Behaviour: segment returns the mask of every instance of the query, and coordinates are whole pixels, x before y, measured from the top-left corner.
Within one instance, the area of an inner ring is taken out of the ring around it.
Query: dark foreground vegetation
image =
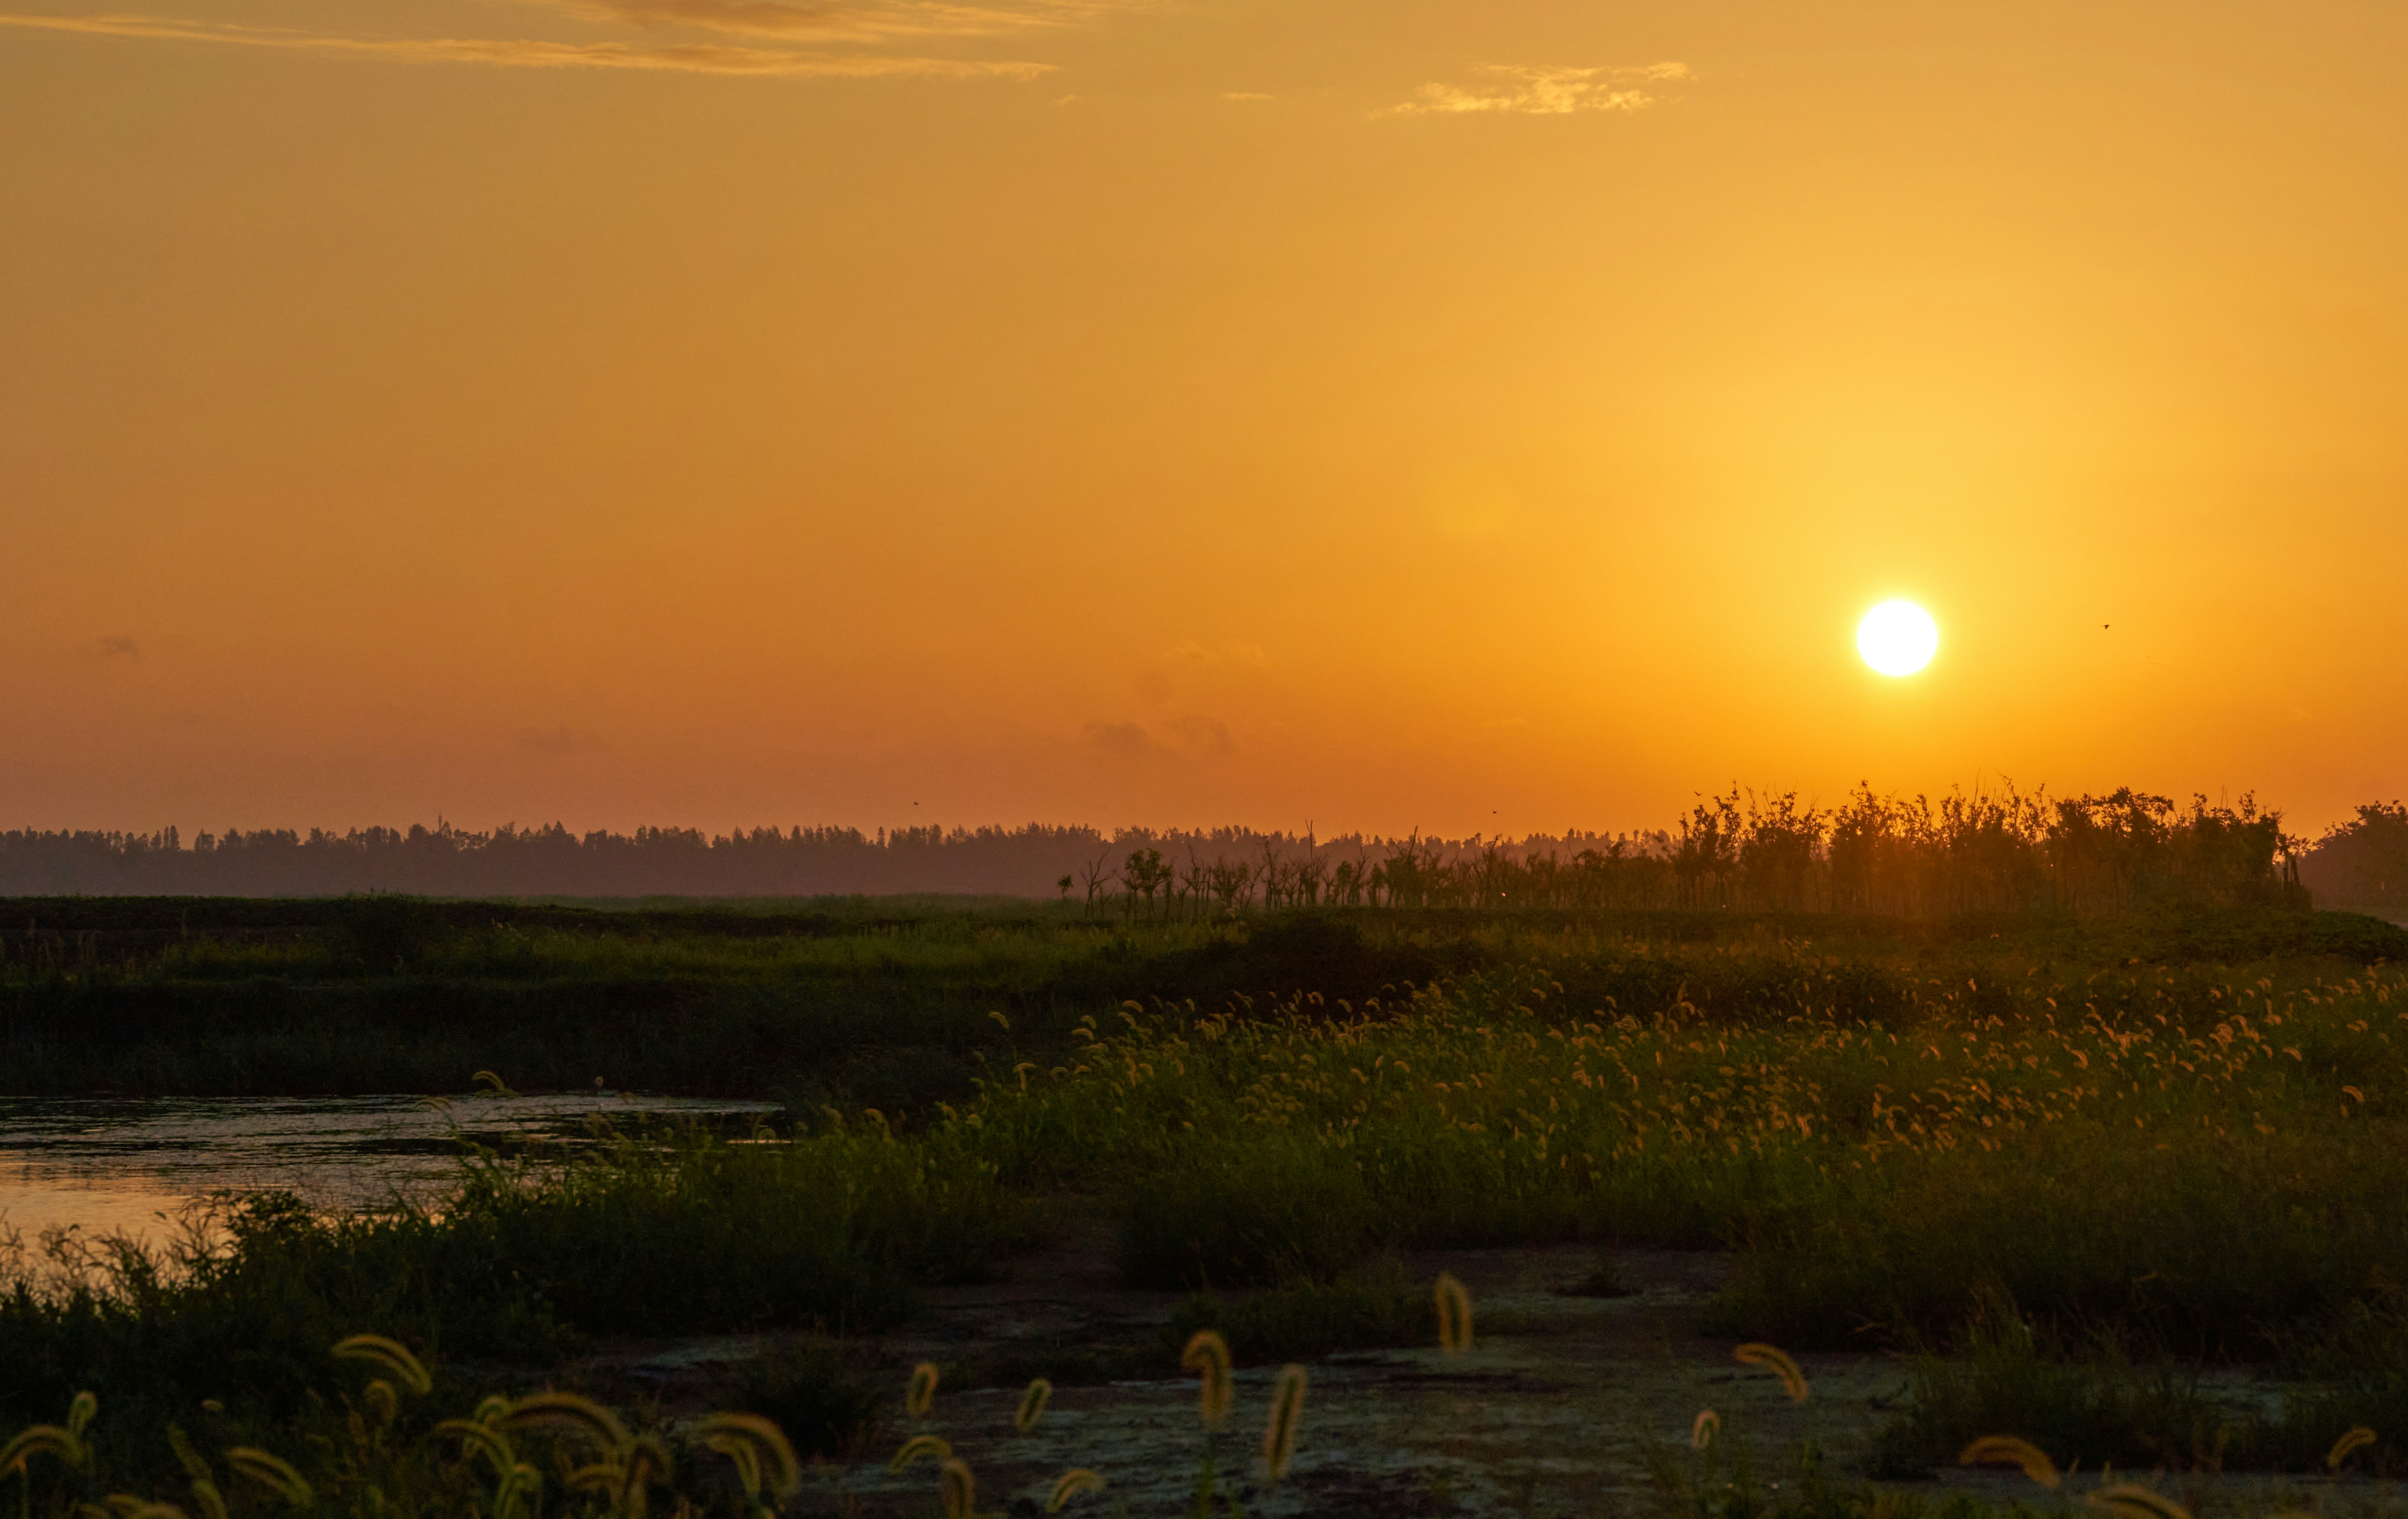
[[[1012,1048],[1061,1048],[1078,1023],[1130,1001],[1222,1008],[1232,997],[1318,996],[1351,1003],[1533,962],[1562,966],[1569,996],[1591,1008],[1661,1009],[1682,997],[1716,1017],[1797,1010],[1792,967],[1780,954],[1719,953],[1715,946],[1803,943],[1830,967],[1820,1017],[1893,1020],[1916,1007],[1928,964],[1985,966],[2010,951],[2053,965],[2242,963],[2276,958],[2380,959],[2392,927],[2377,921],[2299,910],[2271,855],[2252,849],[2223,903],[2164,899],[2136,912],[1970,911],[1940,916],[1806,910],[1440,907],[1252,911],[1183,918],[1129,895],[1098,906],[926,898],[601,905],[442,901],[380,896],[330,899],[23,898],[0,905],[0,1096],[93,1093],[251,1096],[456,1090],[466,1071],[497,1069],[525,1088],[611,1087],[880,1109],[890,1119],[968,1099],[986,1062]],[[1742,852],[1734,870],[1770,869]]]
[[[172,1456],[145,1485],[173,1499],[108,1489],[129,1473],[105,1455],[99,1400],[87,1390],[72,1398],[61,1423],[28,1426],[0,1448],[0,1480],[20,1486],[20,1513],[91,1519],[222,1519],[256,1513],[535,1519],[548,1512],[596,1519],[824,1512],[853,1519],[867,1512],[1034,1513],[1133,1512],[1098,1470],[1067,1466],[1039,1483],[1045,1504],[1022,1495],[1002,1511],[980,1509],[979,1471],[955,1455],[933,1403],[942,1369],[924,1361],[912,1369],[896,1410],[912,1432],[900,1437],[872,1409],[889,1400],[846,1392],[842,1438],[798,1446],[790,1429],[828,1435],[829,1381],[843,1374],[826,1342],[756,1367],[754,1386],[782,1386],[770,1403],[791,1406],[795,1374],[813,1378],[798,1423],[739,1407],[667,1421],[627,1417],[585,1394],[555,1389],[489,1397],[448,1418],[438,1417],[452,1390],[405,1345],[378,1335],[351,1335],[332,1344],[325,1358],[338,1390],[281,1430],[297,1459],[234,1441],[254,1433],[211,1400],[198,1408],[194,1431],[169,1423],[160,1442]],[[1658,1436],[1642,1447],[1658,1519],[2030,1519],[2049,1511],[2028,1501],[1917,1494],[1832,1479],[1812,1437],[1790,1442],[1769,1466],[1724,1434],[1722,1416],[1708,1409],[1695,1415],[1687,1440]],[[1305,1439],[1308,1368],[1290,1362],[1271,1383],[1256,1460],[1227,1437],[1230,1423],[1259,1413],[1238,1399],[1229,1345],[1209,1328],[1182,1340],[1175,1364],[1196,1373],[1200,1440],[1157,1433],[1157,1467],[1199,1445],[1190,1489],[1170,1512],[1237,1516],[1287,1482]],[[2086,1498],[2108,1519],[2190,1519],[2181,1503],[2132,1483],[2100,1483]],[[2043,1488],[2062,1482],[2047,1457],[2020,1440],[1990,1439],[1961,1453],[1959,1465],[2017,1463]],[[1433,1292],[1449,1326],[1437,1337],[1442,1355],[1471,1349],[1470,1301],[1443,1276]],[[1813,1396],[1796,1363],[1774,1347],[1742,1345],[1737,1357],[1778,1378],[1795,1400]],[[1040,1376],[1024,1388],[1010,1423],[1024,1440],[1044,1424],[1054,1387]],[[886,1501],[872,1508],[862,1483],[888,1445]],[[1443,1478],[1433,1478],[1418,1507],[1452,1510]],[[1356,1501],[1335,1512],[1391,1512],[1393,1503]],[[2367,1431],[2352,1430],[2335,1451],[2362,1450]],[[915,1493],[907,1479],[922,1466],[934,1476]]]
[[[1930,1355],[1882,1450],[1888,1471],[1927,1470],[1977,1434],[2025,1434],[2061,1463],[2315,1469],[2349,1426],[2377,1430],[2361,1469],[2408,1465],[2408,933],[2373,919],[2260,905],[1913,919],[1724,912],[1295,911],[1198,924],[1014,910],[650,912],[374,899],[344,903],[17,903],[57,936],[39,955],[12,947],[0,994],[7,1080],[18,1091],[452,1089],[486,1067],[525,1087],[586,1083],[783,1096],[787,1111],[757,1134],[631,1133],[560,1156],[470,1157],[447,1198],[334,1220],[280,1198],[229,1199],[175,1248],[20,1242],[0,1310],[0,1429],[59,1416],[83,1388],[103,1399],[81,1483],[153,1481],[179,1469],[162,1430],[199,1424],[301,1460],[358,1385],[326,1348],[358,1329],[394,1335],[451,1377],[437,1399],[527,1383],[595,1336],[801,1327],[849,1337],[907,1317],[916,1288],[1002,1269],[1073,1205],[1110,1210],[1125,1281],[1203,1294],[1182,1325],[1217,1324],[1253,1362],[1423,1334],[1427,1321],[1379,1263],[1395,1249],[1575,1240],[1730,1249],[1740,1268],[1708,1326],[1735,1339]],[[2200,1392],[2196,1368],[2230,1364],[2281,1372],[2287,1393],[2237,1408]]]

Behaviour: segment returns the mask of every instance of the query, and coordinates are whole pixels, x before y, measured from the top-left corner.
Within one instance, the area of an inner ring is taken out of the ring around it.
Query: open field
[[[1713,1017],[1908,1018],[1934,995],[1930,982],[1983,980],[1994,1000],[2038,965],[2056,982],[2139,960],[2199,980],[2248,965],[2317,975],[2399,955],[2389,925],[2350,915],[2201,910],[2108,918],[1977,913],[1923,923],[1828,913],[1418,910],[1270,914],[1201,922],[1152,922],[1122,907],[932,899],[657,904],[637,907],[370,899],[21,898],[0,908],[0,1093],[255,1096],[459,1090],[474,1069],[495,1069],[527,1091],[588,1086],[598,1074],[615,1088],[922,1112],[969,1095],[985,1059],[1065,1050],[1077,1022],[1135,1000],[1222,1009],[1233,996],[1264,1002],[1304,994],[1353,1004],[1435,981],[1524,966],[1543,967],[1587,1007],[1654,1011],[1684,996]]]
[[[848,1343],[774,1386],[710,1383],[695,1397],[749,1399],[825,1450],[880,1410],[930,1303],[1075,1254],[1165,1309],[1152,1328],[986,1346],[950,1368],[948,1389],[1159,1375],[1182,1331],[1217,1325],[1243,1368],[1429,1340],[1426,1252],[1570,1249],[1611,1292],[1617,1255],[1712,1252],[1711,1286],[1679,1304],[1684,1333],[1878,1361],[1902,1396],[1851,1435],[1846,1483],[1931,1470],[1976,1433],[2025,1434],[2064,1465],[2313,1472],[2352,1425],[2377,1431],[2354,1469],[2391,1470],[2408,1436],[2408,932],[2347,915],[2201,911],[2115,918],[1994,917],[1911,924],[1825,916],[1301,913],[1220,924],[1154,924],[986,910],[898,919],[664,913],[615,921],[563,909],[385,905],[389,917],[275,924],[46,964],[11,953],[7,1039],[55,1091],[121,1080],[289,1082],[356,1063],[450,1060],[447,1089],[479,1068],[572,1085],[633,1029],[697,1091],[771,1091],[789,1106],[759,1130],[607,1135],[573,1153],[474,1159],[436,1203],[333,1221],[272,1198],[230,1203],[169,1257],[28,1243],[0,1312],[0,1426],[57,1415],[87,1386],[109,1412],[93,1429],[96,1469],[154,1483],[172,1459],[158,1430],[214,1397],[232,1434],[290,1451],[348,1382],[325,1348],[356,1329],[394,1334],[438,1365],[438,1401],[569,1376],[631,1406],[648,1396],[606,1370],[632,1341],[814,1331]],[[1552,1321],[1524,1313],[1485,1331],[1543,1358]],[[624,989],[667,982],[679,995],[646,1006]],[[143,1039],[142,1008],[185,1010]]]

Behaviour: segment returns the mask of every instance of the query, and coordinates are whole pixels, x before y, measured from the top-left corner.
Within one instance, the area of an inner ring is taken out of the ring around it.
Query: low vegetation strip
[[[912,914],[629,910],[364,898],[309,902],[55,900],[0,908],[0,1095],[289,1096],[455,1090],[470,1070],[501,1069],[526,1091],[586,1087],[597,1074],[620,1089],[875,1109],[903,1123],[970,1098],[985,1060],[1059,1062],[1082,1016],[1105,1016],[1125,1000],[1220,1009],[1243,996],[1261,1006],[1306,992],[1357,1007],[1429,982],[1530,967],[1564,986],[1558,1005],[1643,1013],[1687,1005],[1714,1019],[1909,1020],[1985,1010],[2017,1017],[2049,995],[2073,1004],[2128,995],[2111,981],[2137,963],[2172,972],[2160,999],[2205,1005],[2236,966],[2258,966],[2280,982],[2408,958],[2408,930],[2350,914],[2174,907],[2130,915],[1983,914],[1928,921],[1796,912],[1285,911],[1203,923],[1083,917],[1076,908],[949,908]],[[1936,996],[1971,980],[1981,993],[1939,1006]]]
[[[2386,1202],[2408,1179],[2399,1099],[2408,1037],[2408,979],[2387,971],[2277,992],[2270,981],[2212,989],[2207,1012],[2178,1011],[2162,977],[2126,980],[2114,1013],[2041,997],[2019,1017],[1945,1010],[1960,997],[1979,1007],[1979,984],[1937,989],[1925,1020],[1900,1025],[1799,1019],[1734,1025],[1684,1009],[1603,1020],[1562,1003],[1553,983],[1505,975],[1423,991],[1396,1006],[1344,1011],[1296,1001],[1255,1018],[1129,1012],[1093,1034],[1074,1066],[990,1096],[973,1114],[1005,1175],[1027,1185],[1128,1182],[1124,1251],[1131,1278],[1165,1285],[1326,1275],[1381,1246],[1497,1243],[1588,1234],[1634,1241],[1744,1247],[1742,1282],[1721,1309],[1729,1327],[1814,1346],[1865,1343],[1864,1327],[1943,1336],[1962,1325],[1984,1291],[2067,1324],[2104,1318],[2229,1354],[2263,1354],[2265,1333],[2336,1311],[2373,1281],[2408,1279],[2408,1234]]]

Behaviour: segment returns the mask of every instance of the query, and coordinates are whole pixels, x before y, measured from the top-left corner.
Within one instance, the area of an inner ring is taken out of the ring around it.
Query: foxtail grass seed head
[[[1031,1381],[1025,1392],[1014,1416],[1015,1429],[1025,1435],[1033,1429],[1045,1412],[1053,1390],[1050,1381],[1041,1377]]]
[[[1105,1479],[1089,1469],[1072,1469],[1064,1472],[1054,1484],[1045,1511],[1049,1514],[1057,1513],[1073,1498],[1084,1493],[1102,1491],[1106,1485]]]
[[[641,1519],[648,1506],[650,1488],[655,1483],[667,1483],[673,1475],[673,1458],[665,1441],[656,1435],[649,1433],[636,1437],[624,1454],[624,1462],[617,1473],[617,1494],[622,1512],[631,1519]]]
[[[508,1440],[486,1423],[479,1420],[451,1419],[437,1424],[431,1432],[434,1436],[457,1438],[461,1441],[464,1460],[470,1452],[483,1455],[498,1473],[506,1472],[515,1462],[515,1455]]]
[[[2181,1504],[2151,1490],[2128,1483],[2119,1483],[2097,1489],[2085,1497],[2086,1505],[2112,1519],[2192,1519],[2190,1512]]]
[[[889,1461],[887,1469],[890,1473],[900,1472],[923,1457],[941,1461],[951,1458],[952,1449],[948,1441],[935,1435],[922,1434],[908,1439]]]
[[[624,1474],[624,1469],[612,1462],[600,1461],[571,1469],[563,1479],[565,1487],[571,1492],[608,1494],[622,1483]]]
[[[338,1341],[331,1350],[337,1358],[364,1360],[380,1367],[405,1389],[416,1396],[423,1396],[431,1390],[431,1377],[417,1357],[398,1342],[385,1337],[360,1333]]]
[[[398,1397],[392,1383],[384,1379],[379,1378],[371,1381],[364,1392],[364,1400],[381,1425],[390,1426],[395,1418],[398,1411]]]
[[[98,1405],[96,1395],[89,1390],[78,1391],[71,1399],[66,1423],[66,1429],[79,1440],[86,1428],[96,1415]]]
[[[779,1425],[762,1415],[741,1412],[722,1412],[709,1415],[695,1422],[691,1435],[706,1447],[735,1461],[741,1476],[749,1467],[752,1480],[745,1484],[750,1495],[765,1484],[781,1498],[790,1498],[802,1483],[802,1466],[791,1443]]]
[[[1206,1329],[1194,1334],[1183,1348],[1180,1362],[1182,1369],[1197,1372],[1201,1380],[1199,1412],[1203,1423],[1210,1428],[1217,1428],[1226,1421],[1231,1410],[1233,1396],[1230,1354],[1225,1338],[1215,1330]]]
[[[171,1424],[167,1426],[166,1437],[171,1450],[188,1477],[195,1481],[212,1481],[213,1473],[179,1426]]]
[[[268,1452],[250,1447],[236,1447],[223,1452],[228,1467],[237,1474],[276,1494],[295,1509],[308,1507],[315,1500],[312,1487],[291,1464]]]
[[[907,1386],[906,1412],[913,1418],[924,1417],[931,1408],[939,1380],[939,1369],[933,1362],[920,1362],[913,1369]]]
[[[2338,1438],[2329,1452],[2325,1461],[2329,1469],[2337,1472],[2344,1462],[2356,1451],[2376,1442],[2379,1438],[2373,1430],[2364,1426],[2358,1426],[2350,1428]]]
[[[572,1392],[539,1392],[516,1400],[499,1422],[504,1428],[541,1427],[581,1435],[611,1452],[619,1452],[628,1444],[629,1433],[618,1418],[596,1401]]]
[[[52,1425],[36,1425],[25,1427],[0,1448],[0,1475],[22,1472],[31,1457],[37,1455],[47,1455],[68,1467],[79,1467],[84,1459],[84,1449],[80,1440],[65,1427]]]
[[[1957,1463],[1962,1466],[2012,1465],[2019,1467],[2028,1478],[2043,1487],[2054,1489],[2060,1485],[2060,1474],[2050,1457],[2037,1447],[2020,1439],[2004,1436],[1985,1436],[1974,1440],[1960,1452]]]
[[[1473,1320],[1471,1300],[1466,1287],[1451,1273],[1441,1272],[1435,1282],[1434,1296],[1440,1347],[1443,1354],[1455,1355],[1470,1351],[1473,1341]]]
[[[1711,1447],[1718,1434],[1721,1421],[1718,1413],[1712,1408],[1700,1410],[1693,1421],[1690,1440],[1693,1450],[1703,1451]]]
[[[1776,1347],[1765,1342],[1748,1342],[1736,1347],[1733,1357],[1742,1364],[1763,1368],[1773,1371],[1781,1380],[1785,1393],[1793,1402],[1804,1402],[1810,1395],[1809,1383],[1803,1372],[1787,1354]]]
[[[738,1483],[750,1500],[757,1503],[762,1484],[759,1460],[751,1446],[740,1442],[732,1442],[720,1453],[727,1455],[736,1469]]]
[[[976,1483],[971,1469],[960,1459],[947,1458],[939,1468],[939,1491],[947,1519],[971,1519],[975,1512]]]
[[[1271,1410],[1265,1432],[1263,1453],[1269,1478],[1274,1483],[1285,1478],[1294,1457],[1307,1383],[1307,1371],[1302,1365],[1289,1363],[1282,1370],[1274,1386]]]
[[[520,1461],[511,1468],[496,1497],[494,1511],[496,1515],[506,1515],[510,1512],[520,1495],[524,1495],[531,1499],[538,1498],[542,1488],[542,1474],[531,1464]]]

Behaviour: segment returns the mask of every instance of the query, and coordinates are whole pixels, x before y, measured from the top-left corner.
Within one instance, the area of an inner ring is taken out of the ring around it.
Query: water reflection
[[[158,1239],[166,1231],[162,1217],[217,1189],[290,1189],[321,1208],[349,1210],[374,1206],[400,1193],[423,1196],[439,1186],[452,1167],[459,1135],[494,1145],[576,1131],[596,1113],[624,1123],[652,1117],[771,1113],[774,1104],[598,1093],[533,1096],[472,1095],[433,1105],[415,1096],[316,1098],[0,1099],[0,1222],[32,1240],[46,1227],[80,1225],[87,1237],[120,1229]]]

